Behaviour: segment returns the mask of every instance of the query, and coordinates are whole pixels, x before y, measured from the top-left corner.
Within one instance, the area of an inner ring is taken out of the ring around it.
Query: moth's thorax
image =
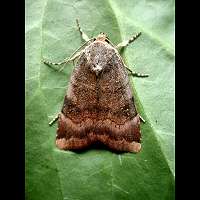
[[[86,56],[88,67],[89,65],[92,72],[93,70],[96,74],[98,76],[100,72],[104,70],[105,68],[105,67],[109,66],[110,61],[111,62],[113,55],[117,53],[115,49],[108,43],[105,41],[97,40],[93,42],[90,45],[85,48],[84,52]]]

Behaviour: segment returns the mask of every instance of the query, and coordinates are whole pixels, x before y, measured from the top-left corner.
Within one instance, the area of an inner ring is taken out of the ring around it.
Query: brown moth
[[[127,46],[131,42],[135,40],[140,34],[133,36],[130,40],[123,42],[116,46],[112,44],[104,33],[100,33],[96,38],[89,39],[82,31],[77,20],[78,28],[83,38],[86,42],[82,48],[75,56],[74,54],[68,59],[60,63],[52,63],[47,61],[43,61],[48,64],[62,64],[77,58],[77,62],[73,71],[67,93],[64,99],[64,103],[61,112],[58,116],[58,126],[56,138],[56,144],[59,149],[68,150],[84,149],[85,148],[96,142],[101,142],[112,150],[130,152],[139,152],[141,149],[140,117],[135,106],[131,87],[129,83],[129,79],[127,69],[117,49]],[[145,75],[130,72],[134,75],[144,77]]]

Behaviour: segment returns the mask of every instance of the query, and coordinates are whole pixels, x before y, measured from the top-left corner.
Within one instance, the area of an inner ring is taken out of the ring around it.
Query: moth
[[[148,75],[144,74],[140,74],[132,71],[126,66],[121,57],[119,51],[122,48],[127,46],[138,38],[141,34],[140,32],[129,39],[129,40],[122,42],[115,46],[109,39],[105,33],[100,33],[97,37],[89,39],[87,35],[82,30],[78,20],[76,20],[78,29],[85,43],[68,58],[61,62],[55,63],[44,60],[44,63],[51,65],[63,65],[71,61],[77,60],[75,67],[71,76],[69,87],[63,103],[62,109],[58,116],[50,122],[50,125],[58,119],[58,126],[56,138],[56,145],[59,149],[66,150],[74,150],[87,148],[92,144],[98,142],[102,143],[109,148],[116,151],[133,152],[139,152],[141,148],[140,116],[136,109],[134,98],[129,81],[128,73],[138,77],[147,77]],[[62,70],[63,66],[59,69]]]

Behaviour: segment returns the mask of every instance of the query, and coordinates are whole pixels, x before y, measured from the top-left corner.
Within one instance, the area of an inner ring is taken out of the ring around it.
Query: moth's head
[[[107,33],[100,32],[100,33],[95,39],[99,41],[104,41],[108,43],[109,43],[109,39],[107,35],[105,34]]]

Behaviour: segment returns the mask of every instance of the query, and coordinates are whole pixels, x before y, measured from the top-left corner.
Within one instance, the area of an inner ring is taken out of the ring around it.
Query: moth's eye
[[[94,42],[96,39],[97,38],[94,38]]]

